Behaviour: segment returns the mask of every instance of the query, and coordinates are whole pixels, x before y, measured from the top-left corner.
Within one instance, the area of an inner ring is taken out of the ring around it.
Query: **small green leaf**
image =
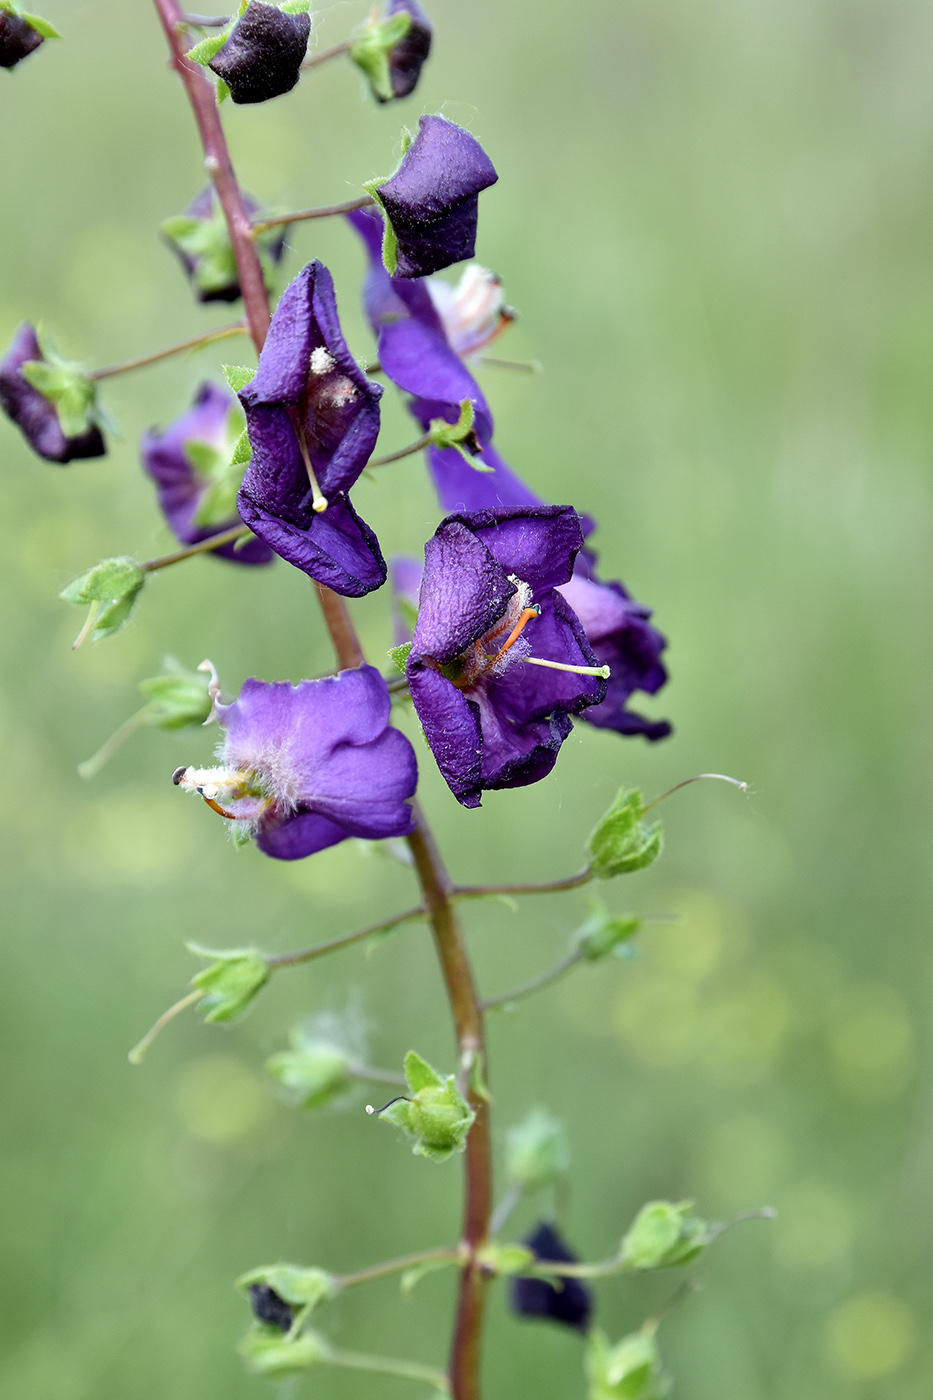
[[[95,601],[108,602],[135,594],[145,581],[145,574],[133,560],[125,555],[102,561],[62,590],[59,596],[62,600],[80,605]]]
[[[278,1328],[256,1323],[239,1345],[238,1349],[254,1372],[265,1375],[278,1376],[309,1369],[328,1360],[329,1348],[324,1338],[316,1333],[308,1331],[298,1336],[284,1336]]]
[[[570,1149],[564,1125],[542,1109],[534,1109],[521,1122],[509,1129],[507,1136],[506,1172],[508,1179],[526,1190],[535,1190],[549,1185],[568,1171],[570,1164]]]
[[[250,948],[223,950],[210,949],[195,943],[187,943],[189,950],[201,957],[215,960],[191,979],[191,985],[205,993],[201,1006],[208,1008],[205,1018],[206,1022],[225,1022],[238,1016],[249,1004],[269,979],[270,969],[266,960],[258,950]]]
[[[230,365],[222,365],[222,371],[229,386],[234,393],[238,393],[256,376],[256,367],[249,367]]]
[[[597,878],[606,879],[645,868],[654,862],[661,853],[663,838],[661,821],[645,824],[642,820],[643,802],[641,790],[621,788],[612,806],[596,826],[589,840],[588,849],[591,870]]]
[[[96,385],[78,366],[60,360],[52,361],[48,359],[38,361],[27,361],[20,368],[25,380],[55,407],[63,433],[70,438],[82,436],[96,423]]]
[[[674,1204],[664,1201],[649,1202],[639,1212],[622,1241],[619,1259],[623,1267],[640,1270],[670,1267],[685,1264],[702,1252],[708,1241],[708,1224],[690,1214],[693,1202],[688,1200]]]
[[[260,1266],[240,1276],[236,1281],[236,1286],[246,1291],[251,1285],[262,1284],[273,1289],[275,1293],[293,1308],[311,1310],[320,1302],[330,1299],[337,1293],[339,1286],[334,1276],[320,1269],[279,1263],[274,1265]]]
[[[399,672],[406,673],[407,660],[412,647],[412,643],[408,642],[399,646],[388,649],[387,654]]]
[[[445,1081],[431,1066],[414,1051],[410,1050],[406,1055],[403,1065],[405,1075],[412,1093],[416,1094],[424,1088],[441,1088]]]

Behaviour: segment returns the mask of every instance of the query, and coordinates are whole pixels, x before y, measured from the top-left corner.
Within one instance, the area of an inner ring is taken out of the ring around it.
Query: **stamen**
[[[311,463],[305,437],[303,425],[299,423],[295,427],[300,450],[312,490],[313,495],[312,502],[312,510],[316,513],[322,513],[327,509],[329,504],[328,499],[324,496],[318,483]]]
[[[491,660],[492,664],[498,661],[515,643],[529,621],[536,619],[540,616],[540,607],[535,604],[523,610],[513,628],[506,641]]]
[[[611,672],[609,666],[593,667],[578,666],[541,658],[529,657],[522,658],[526,663],[582,675],[589,675],[604,679],[609,679]]]

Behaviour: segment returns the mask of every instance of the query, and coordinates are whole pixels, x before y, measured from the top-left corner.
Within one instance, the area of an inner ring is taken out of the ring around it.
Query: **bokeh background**
[[[459,880],[538,878],[578,869],[586,833],[623,780],[654,792],[703,769],[748,779],[750,798],[715,784],[692,786],[665,805],[668,848],[659,866],[604,890],[613,908],[682,913],[643,935],[635,961],[589,968],[492,1024],[492,1081],[499,1132],[537,1104],[567,1121],[575,1155],[564,1229],[585,1257],[604,1257],[644,1199],[691,1196],[709,1217],[768,1202],[779,1218],[734,1229],[700,1265],[701,1288],[664,1323],[661,1346],[682,1400],[917,1400],[930,1394],[933,1119],[929,1036],[929,462],[933,429],[933,12],[923,0],[582,0],[577,5],[431,0],[436,50],[413,99],[377,111],[342,62],[314,73],[287,99],[226,113],[245,187],[284,208],[351,198],[362,180],[392,169],[401,122],[440,108],[481,137],[501,175],[481,204],[479,260],[500,272],[521,315],[500,353],[543,362],[544,375],[483,371],[503,453],[542,495],[595,514],[604,575],[623,577],[669,636],[670,687],[646,708],[674,719],[676,736],[656,748],[578,726],[549,781],[463,812],[424,761],[424,800]],[[256,573],[201,559],[155,578],[123,635],[71,653],[81,616],[55,595],[101,556],[170,548],[135,450],[141,431],[181,413],[201,379],[248,355],[246,341],[111,381],[105,395],[124,432],[108,457],[61,470],[32,456],[13,427],[0,422],[4,936],[0,947],[2,1400],[242,1400],[265,1393],[233,1351],[248,1315],[231,1282],[242,1270],[280,1257],[340,1270],[456,1237],[460,1166],[432,1167],[360,1111],[303,1116],[280,1103],[262,1065],[304,1015],[345,1012],[370,1025],[372,1060],[394,1066],[411,1044],[441,1065],[452,1055],[443,992],[423,928],[277,977],[244,1021],[226,1030],[180,1018],[135,1069],[125,1053],[195,971],[184,941],[285,949],[339,934],[413,902],[409,871],[352,843],[290,867],[231,846],[215,818],[167,783],[175,765],[208,758],[212,732],[142,733],[91,783],[75,767],[140,703],[136,686],[170,651],[191,666],[211,655],[231,693],[246,676],[299,679],[331,664],[306,579],[283,563]],[[46,0],[65,37],[1,79],[0,341],[24,318],[43,321],[66,353],[100,366],[223,323],[230,309],[197,307],[155,229],[201,187],[200,153],[151,8],[141,0]],[[391,1279],[345,1295],[326,1320],[338,1345],[443,1361],[453,1281],[436,1274],[406,1303]],[[588,911],[582,893],[467,911],[480,985],[491,994],[549,964]],[[486,1361],[489,1397],[583,1397],[580,1339],[508,1317],[501,1289],[493,1299]],[[418,458],[360,486],[357,502],[389,551],[419,549],[438,516]],[[314,254],[333,267],[351,347],[372,350],[357,304],[362,255],[350,231],[336,223],[295,229],[288,274]],[[615,1338],[676,1291],[666,1277],[601,1283],[598,1317]],[[283,1393],[381,1400],[420,1392],[411,1383],[322,1370]],[[390,643],[382,593],[355,608],[372,656]],[[331,4],[319,14],[320,45],[342,39],[365,5]],[[412,439],[403,410],[386,413],[386,450]]]

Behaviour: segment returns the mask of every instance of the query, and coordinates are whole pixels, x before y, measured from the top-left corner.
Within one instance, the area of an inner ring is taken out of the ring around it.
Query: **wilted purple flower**
[[[143,435],[140,448],[143,467],[156,484],[159,503],[173,532],[183,544],[194,544],[238,523],[239,518],[234,505],[236,490],[236,469],[229,466],[235,441],[242,426],[242,415],[234,397],[227,391],[207,382],[200,389],[192,407],[161,433],[153,429]],[[269,563],[273,553],[264,542],[252,536],[237,549],[235,542],[221,547],[212,553],[245,565]],[[221,509],[209,510],[213,499]]]
[[[274,315],[255,376],[241,392],[253,454],[237,500],[240,517],[277,553],[321,583],[345,596],[361,596],[384,584],[387,570],[374,533],[356,514],[346,493],[358,478],[374,448],[379,431],[381,387],[366,378],[348,350],[340,328],[332,280],[327,269],[318,260],[307,265],[284,292]]]
[[[285,1333],[291,1326],[294,1314],[292,1307],[269,1284],[253,1283],[248,1286],[249,1299],[254,1316],[260,1321]]]
[[[553,1282],[545,1278],[513,1278],[510,1282],[510,1302],[513,1311],[520,1316],[553,1321],[584,1333],[588,1328],[593,1305],[591,1293],[580,1279],[557,1275]],[[555,1226],[543,1222],[523,1242],[534,1254],[537,1259],[559,1263],[577,1263],[577,1256],[565,1244]]]
[[[45,363],[34,326],[24,322],[18,329],[8,350],[0,361],[0,406],[19,428],[35,452],[47,460],[63,464],[75,459],[105,455],[106,447],[101,431],[93,421],[79,432],[66,433],[59,416],[59,408],[28,381],[22,372],[23,365],[33,362]],[[88,422],[79,404],[78,422]],[[81,397],[80,375],[73,375]],[[89,391],[93,387],[86,381]],[[55,367],[48,365],[51,373]]]
[[[29,23],[26,17],[0,9],[0,67],[11,69],[30,54],[44,42],[44,36]]]
[[[409,95],[417,85],[423,65],[430,53],[432,38],[432,27],[427,15],[416,0],[388,0],[383,18],[388,19],[400,13],[406,13],[412,18],[408,30],[388,53],[389,76],[393,97],[402,98]]]
[[[471,134],[440,115],[425,115],[419,119],[419,133],[403,157],[398,170],[387,181],[367,186],[384,208],[393,237],[386,242],[387,264],[391,273],[402,278],[423,277],[474,255],[479,193],[496,182],[498,175],[479,143]]]
[[[654,742],[671,734],[671,724],[666,721],[653,721],[626,709],[626,703],[636,690],[654,695],[667,681],[667,673],[660,657],[666,645],[666,638],[650,624],[651,610],[633,599],[620,581],[604,583],[595,576],[595,555],[586,549],[577,556],[573,577],[558,590],[575,611],[599,662],[610,667],[607,695],[603,702],[588,709],[582,718],[598,727],[611,729],[623,735],[639,734]]]
[[[523,786],[543,778],[553,767],[560,746],[572,728],[570,715],[605,699],[606,681],[575,615],[556,588],[568,581],[582,538],[579,519],[571,507],[528,507],[458,514],[446,517],[426,546],[418,616],[406,669],[410,691],[426,737],[446,781],[462,806],[477,807],[483,789]]]
[[[429,56],[432,39],[432,25],[417,0],[387,0],[380,16],[374,11],[367,22],[354,33],[350,46],[350,56],[367,76],[373,95],[382,103],[409,95],[417,85],[423,64]]]
[[[225,43],[207,65],[228,87],[234,103],[247,104],[262,102],[288,92],[297,84],[307,49],[311,23],[308,13],[287,13],[261,0],[250,0],[247,9],[237,21]]]
[[[183,213],[163,221],[160,230],[174,253],[178,256],[200,302],[222,301],[231,302],[242,296],[238,270],[225,218],[213,187],[209,185],[192,200]],[[271,288],[271,266],[279,264],[284,254],[288,225],[278,225],[273,228],[261,231],[254,238],[267,284]],[[254,217],[262,212],[261,206],[247,194],[242,200],[249,216]]]
[[[405,736],[389,726],[391,702],[385,682],[376,669],[367,665],[322,679],[302,681],[297,685],[246,680],[238,700],[228,705],[215,703],[215,715],[226,732],[218,751],[220,766],[209,769],[178,769],[172,781],[202,796],[214,809],[254,837],[263,853],[282,860],[301,859],[349,837],[380,839],[408,834],[414,828],[409,800],[418,784],[415,754]]]

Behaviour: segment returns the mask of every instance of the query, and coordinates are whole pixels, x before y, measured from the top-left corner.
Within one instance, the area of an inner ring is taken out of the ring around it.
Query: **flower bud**
[[[0,361],[0,406],[19,428],[35,452],[49,461],[64,464],[74,459],[101,456],[107,452],[102,433],[102,417],[96,398],[96,385],[76,365],[63,360],[47,347],[44,354],[34,326],[24,322],[18,329],[6,354]]]
[[[295,1337],[283,1337],[280,1328],[259,1323],[255,1325],[241,1342],[238,1349],[252,1370],[259,1375],[281,1376],[308,1369],[328,1360],[329,1348],[323,1337],[313,1332],[305,1332]]]
[[[694,1202],[685,1201],[675,1204],[664,1201],[655,1201],[647,1204],[641,1209],[623,1239],[620,1252],[620,1262],[624,1268],[643,1270],[671,1267],[685,1264],[700,1254],[708,1242],[709,1234],[707,1223],[689,1214]]]
[[[47,21],[38,16],[26,13],[12,0],[0,0],[0,67],[10,70],[39,47],[48,37],[61,37],[57,30]]]
[[[596,961],[613,952],[623,958],[631,954],[627,945],[641,927],[642,921],[637,915],[612,915],[601,900],[594,898],[590,902],[593,913],[588,921],[577,930],[574,936],[574,945],[587,960]]]
[[[468,1133],[476,1116],[457,1088],[454,1075],[443,1077],[412,1050],[405,1056],[404,1069],[411,1092],[411,1097],[395,1100],[382,1111],[380,1115],[416,1139],[413,1152],[436,1161],[443,1161],[454,1152],[464,1150]]]
[[[235,22],[222,33],[205,39],[187,54],[188,58],[207,66],[219,78],[237,105],[259,103],[289,92],[298,81],[310,34],[309,0],[287,0],[279,6],[256,0],[244,1]]]
[[[597,825],[589,839],[588,850],[591,870],[597,878],[606,879],[648,867],[660,855],[663,841],[662,825],[660,820],[646,825],[642,820],[643,804],[642,793],[636,789],[628,790],[622,787],[611,807]]]
[[[662,1371],[655,1341],[656,1324],[651,1322],[610,1347],[604,1334],[598,1330],[591,1333],[587,1359],[587,1367],[589,1382],[589,1400],[662,1400],[669,1390],[670,1382]]]
[[[372,16],[356,33],[351,40],[350,57],[365,73],[374,97],[382,103],[409,95],[417,85],[422,67],[430,52],[433,32],[430,21],[416,0],[388,0],[380,17]]]
[[[208,1009],[204,1019],[208,1022],[223,1022],[233,1019],[243,1011],[266,983],[271,972],[265,958],[256,949],[213,950],[194,943],[187,943],[189,950],[202,957],[216,960],[191,979],[191,985],[205,993],[200,1004]]]

